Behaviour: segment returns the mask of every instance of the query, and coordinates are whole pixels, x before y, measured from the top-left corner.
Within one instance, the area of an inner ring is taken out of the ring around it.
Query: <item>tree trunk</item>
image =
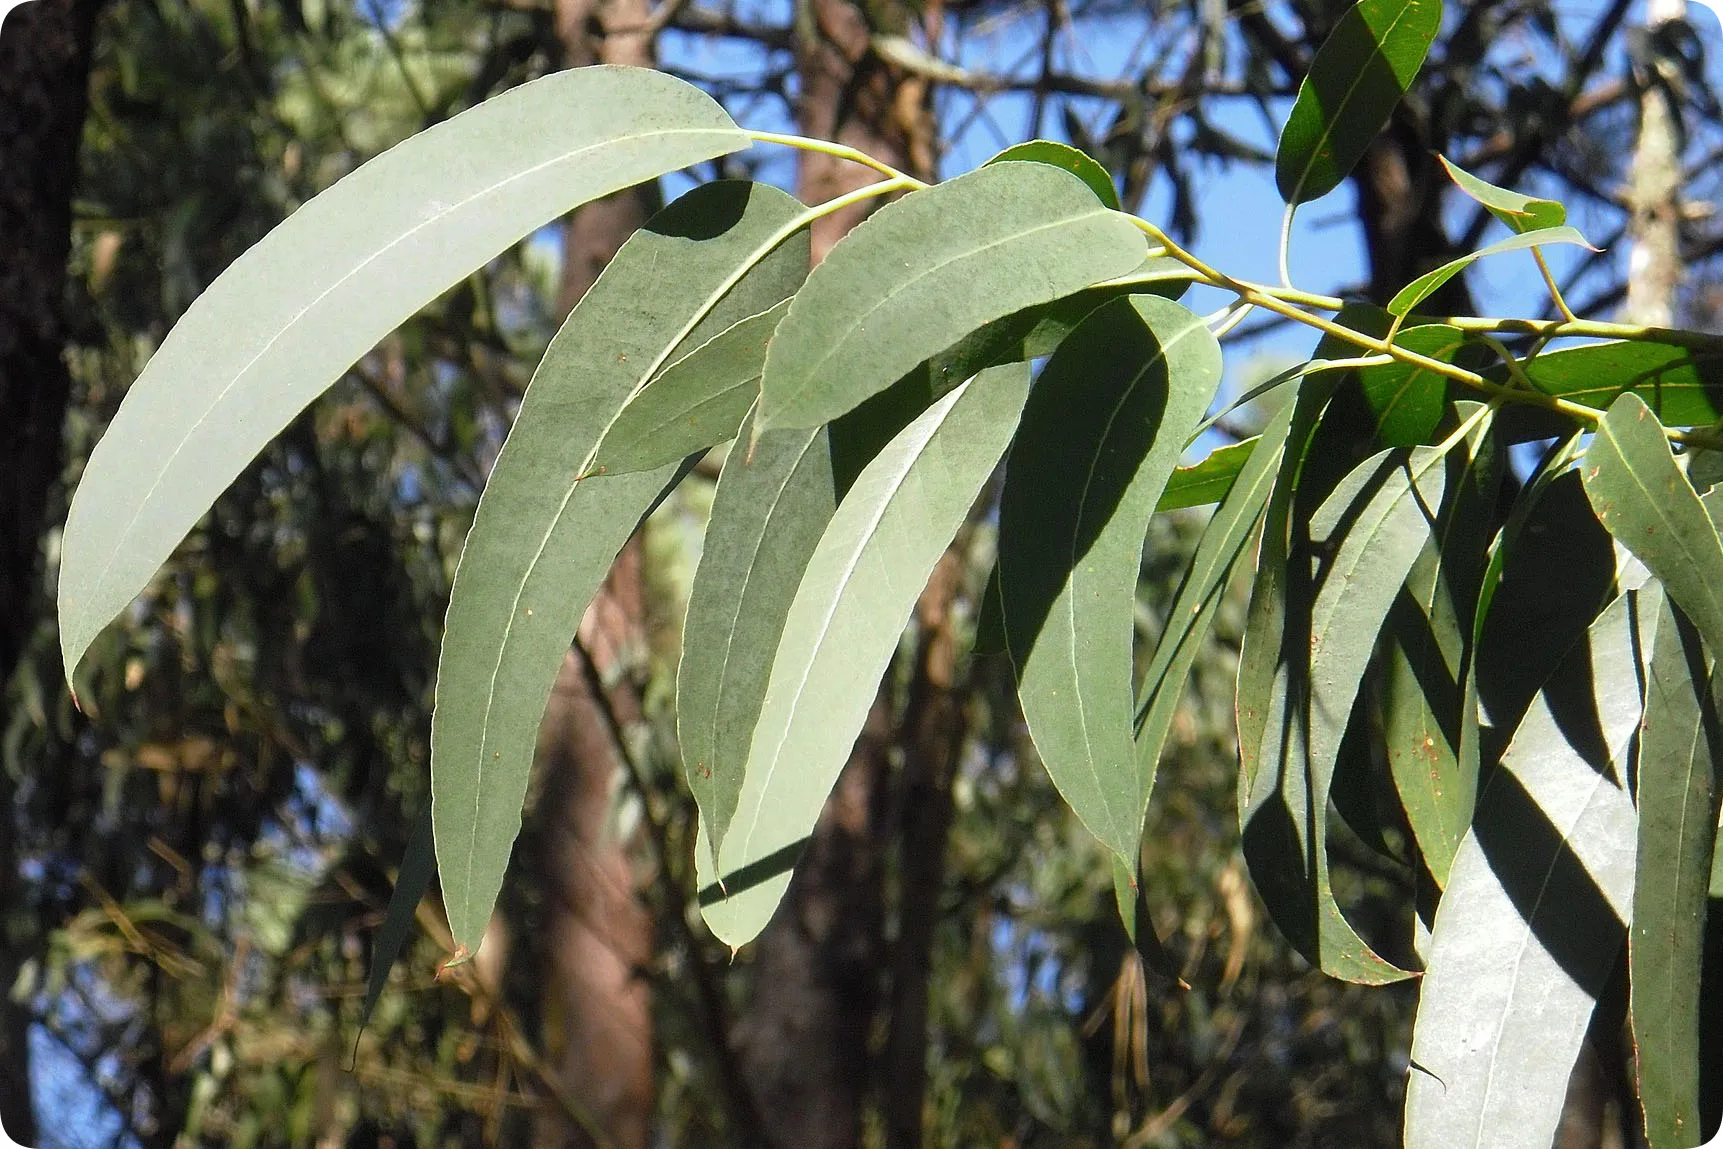
[[[740,1061],[770,1138],[782,1149],[848,1149],[859,1144],[873,1074],[868,1045],[880,1007],[886,961],[884,884],[893,743],[890,692],[883,690],[824,811],[778,913],[757,944],[751,1005],[739,1028]],[[810,0],[798,29],[799,127],[804,134],[846,143],[918,176],[931,177],[933,132],[925,82],[899,76],[869,50],[871,30],[862,9],[844,0]],[[805,203],[816,204],[877,179],[867,168],[825,154],[799,154],[798,193]],[[820,220],[813,228],[813,255],[817,262],[871,207],[860,205]],[[920,1113],[919,1096],[898,1103]]]
[[[581,640],[565,659],[540,729],[536,771],[540,782],[535,811],[539,857],[534,860],[545,893],[541,934],[530,947],[538,961],[545,1058],[564,1090],[584,1108],[595,1128],[586,1130],[557,1110],[546,1110],[537,1120],[534,1145],[582,1147],[602,1139],[617,1149],[646,1149],[653,1108],[652,1021],[646,970],[654,948],[651,914],[638,896],[629,848],[612,823],[613,795],[627,787],[611,722],[635,723],[640,710],[625,672],[646,640],[640,548],[636,542],[626,547],[581,624]],[[566,224],[558,312],[568,314],[626,240],[647,218],[655,205],[656,190],[645,186],[581,207]],[[600,63],[653,66],[652,38],[643,29],[651,13],[646,0],[557,0],[556,24],[567,67]]]
[[[60,475],[63,420],[69,392],[68,370],[62,359],[64,271],[70,245],[71,204],[87,96],[88,72],[99,0],[37,0],[11,12],[0,27],[0,686],[14,673],[37,617],[40,539],[48,493]],[[0,1124],[14,1140],[32,1144],[36,1133],[30,1103],[26,1012],[9,998],[28,940],[17,931],[15,889],[17,867],[12,785],[0,771]]]

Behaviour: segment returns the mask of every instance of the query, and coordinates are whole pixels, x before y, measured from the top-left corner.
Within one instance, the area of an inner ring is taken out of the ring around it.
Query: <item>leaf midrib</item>
[[[1295,203],[1302,203],[1302,194],[1312,172],[1315,168],[1324,148],[1332,140],[1334,127],[1346,112],[1364,78],[1364,69],[1360,68],[1355,73],[1333,116],[1326,119],[1315,148],[1313,148],[1290,198]],[[1404,3],[1393,19],[1378,37],[1361,15],[1358,17],[1379,47],[1385,44],[1399,24],[1414,7],[1414,3]],[[1399,83],[1399,77],[1395,74],[1395,81]]]

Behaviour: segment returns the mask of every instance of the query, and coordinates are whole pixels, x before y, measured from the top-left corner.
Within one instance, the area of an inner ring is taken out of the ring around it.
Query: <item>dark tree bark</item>
[[[70,244],[71,203],[87,97],[88,72],[99,0],[36,0],[13,11],[0,27],[0,685],[14,673],[37,616],[40,540],[48,494],[60,474],[63,420],[69,392],[68,370],[62,358],[64,273]],[[36,1134],[30,1102],[26,1011],[10,1002],[10,994],[27,941],[16,931],[16,841],[10,781],[0,771],[0,1124],[13,1139],[32,1144]]]

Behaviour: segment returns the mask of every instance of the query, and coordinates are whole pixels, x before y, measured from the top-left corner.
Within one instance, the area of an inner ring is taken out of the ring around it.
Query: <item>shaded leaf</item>
[[[1468,707],[1476,711],[1475,686],[1470,684],[1475,615],[1489,521],[1495,505],[1501,458],[1487,424],[1466,447],[1450,453],[1448,481],[1435,532],[1415,561],[1391,613],[1383,639],[1383,739],[1395,788],[1427,869],[1439,888],[1445,885],[1454,854],[1470,825],[1480,765],[1475,751],[1469,754],[1463,731]]]
[[[714,847],[722,844],[740,796],[748,754],[782,632],[804,572],[837,505],[827,429],[769,431],[760,436],[751,450],[732,449],[718,482],[704,544],[689,599],[677,685],[677,729],[686,775]]]
[[[1157,513],[1216,503],[1224,499],[1252,455],[1261,438],[1257,436],[1214,449],[1198,463],[1176,468],[1161,495],[1155,508]]]
[[[435,862],[431,810],[428,804],[416,820],[408,840],[384,917],[375,937],[358,1027],[361,1037],[386,985],[389,973],[398,959],[412,930],[419,904],[428,891],[435,872]]]
[[[1007,644],[1016,672],[1023,713],[1038,752],[1061,794],[1090,831],[1119,857],[1135,858],[1145,800],[1134,762],[1130,686],[1135,595],[1148,521],[1193,428],[1214,397],[1222,370],[1220,347],[1202,319],[1174,302],[1140,295],[1098,308],[1057,350],[1038,379],[1008,464],[999,513],[999,571]]]
[[[1178,964],[1164,946],[1155,929],[1143,886],[1140,869],[1134,872],[1127,862],[1115,855],[1113,859],[1113,880],[1116,903],[1120,912],[1121,921],[1143,966],[1188,988],[1179,974]]]
[[[1203,533],[1168,614],[1165,627],[1150,658],[1139,690],[1134,742],[1140,790],[1145,807],[1154,785],[1159,759],[1177,713],[1177,705],[1235,567],[1268,504],[1294,414],[1289,403],[1274,414]]]
[[[987,323],[1135,270],[1145,260],[1146,238],[1127,217],[1101,206],[1080,179],[1042,164],[1014,163],[984,168],[909,195],[880,209],[839,243],[808,278],[779,329],[768,354],[756,427],[811,426],[835,418]]]
[[[1343,14],[1313,60],[1281,136],[1276,157],[1276,184],[1285,203],[1296,205],[1318,198],[1335,189],[1356,166],[1417,74],[1439,28],[1443,9],[1441,0],[1361,0]]]
[[[1418,365],[1397,361],[1359,369],[1359,384],[1368,404],[1377,416],[1380,443],[1385,446],[1414,446],[1430,442],[1447,409],[1449,379]],[[1465,337],[1457,328],[1433,323],[1404,329],[1396,335],[1395,344],[1448,364],[1465,344]]]
[[[1257,767],[1242,816],[1245,857],[1266,905],[1288,939],[1313,963],[1334,976],[1375,985],[1409,975],[1378,956],[1349,925],[1335,900],[1329,879],[1327,813],[1334,768],[1360,683],[1389,610],[1412,565],[1430,535],[1430,520],[1444,493],[1445,475],[1440,452],[1422,447],[1412,452],[1382,452],[1351,471],[1308,522],[1308,537],[1294,540],[1289,559],[1287,628],[1269,697]],[[1308,602],[1308,614],[1296,606]]]
[[[789,880],[789,872],[856,740],[924,581],[966,517],[1012,437],[1029,387],[1026,366],[1012,365],[989,370],[934,403],[875,456],[848,490],[809,562],[785,622],[749,751],[740,799],[713,868],[708,838],[696,851],[702,914],[715,934],[734,948],[754,938],[772,916]]]
[[[1553,244],[1575,245],[1590,248],[1589,244],[1577,230],[1567,226],[1540,229],[1513,236],[1456,259],[1416,278],[1398,292],[1386,307],[1396,317],[1409,314],[1434,292],[1477,260],[1488,256]]]
[[[1519,234],[1566,224],[1566,208],[1557,201],[1533,197],[1499,187],[1465,171],[1444,157],[1437,156],[1448,174],[1465,194],[1489,210],[1494,217]]]
[[[1619,542],[1635,554],[1665,587],[1670,597],[1690,616],[1712,651],[1723,652],[1723,543],[1699,498],[1678,468],[1660,423],[1638,396],[1629,393],[1616,400],[1600,422],[1580,467],[1585,491],[1600,521]]]
[[[759,382],[769,340],[790,304],[788,299],[759,314],[743,319],[664,368],[623,407],[600,446],[591,468],[597,474],[617,474],[656,468],[735,437],[759,393]]]
[[[1633,889],[1629,958],[1630,1011],[1640,1100],[1650,1149],[1689,1149],[1702,1136],[1699,1107],[1700,1003],[1706,910],[1717,822],[1716,775],[1723,762],[1723,730],[1715,702],[1715,657],[1708,657],[1691,625],[1667,599],[1657,618],[1637,760],[1635,795],[1638,809],[1637,866]]]
[[[1654,589],[1625,592],[1599,616],[1534,701],[1479,801],[1473,827],[1457,854],[1435,921],[1415,1026],[1406,1113],[1407,1149],[1548,1149],[1554,1138],[1574,1060],[1624,937],[1634,881],[1636,817],[1626,784],[1627,755],[1643,710],[1641,656],[1649,654],[1660,594]]]
[[[275,434],[393,328],[532,230],[583,203],[751,143],[710,96],[664,73],[644,69],[597,67],[560,72],[513,89],[398,144],[311,200],[233,263],[188,310],[131,388],[84,472],[66,524],[60,573],[61,646],[67,678],[98,632],[130,602],[220,493]]]
[[[520,822],[522,802],[546,699],[587,604],[638,521],[678,472],[676,465],[638,473],[582,479],[617,414],[662,358],[699,345],[738,320],[765,310],[794,290],[806,267],[806,249],[787,244],[760,263],[702,319],[716,291],[765,239],[802,210],[789,195],[760,185],[730,182],[701,185],[668,207],[626,242],[559,331],[541,362],[481,498],[453,585],[439,667],[432,730],[432,777],[438,861],[453,939],[471,954],[482,937]]]
[[[1105,207],[1116,211],[1122,209],[1111,173],[1098,162],[1084,152],[1067,144],[1037,139],[1009,147],[986,162],[992,164],[1010,161],[1035,162],[1049,165],[1074,174],[1086,184]]]

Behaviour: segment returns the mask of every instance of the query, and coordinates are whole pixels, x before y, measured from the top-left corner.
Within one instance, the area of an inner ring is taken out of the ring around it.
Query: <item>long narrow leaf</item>
[[[363,1032],[387,983],[388,975],[399,957],[411,932],[418,907],[429,888],[435,873],[435,864],[431,809],[427,805],[416,820],[405,849],[383,920],[376,934],[358,1028]]]
[[[1137,268],[1145,259],[1147,239],[1125,216],[1103,207],[1080,178],[1043,164],[1007,163],[984,168],[910,195],[879,210],[847,236],[813,272],[784,319],[768,354],[756,427],[813,426],[837,417],[985,324],[1034,305],[1047,303]]]
[[[1122,859],[1136,858],[1145,801],[1132,749],[1132,617],[1147,524],[1193,428],[1214,397],[1221,374],[1220,347],[1200,317],[1171,301],[1143,295],[1107,304],[1084,321],[1054,355],[1039,378],[1010,457],[1000,508],[999,571],[1007,644],[1016,672],[1023,712],[1038,752],[1061,793],[1090,831]]]
[[[1245,856],[1259,890],[1281,930],[1309,960],[1334,976],[1373,985],[1409,976],[1377,955],[1344,919],[1331,888],[1327,850],[1327,811],[1335,764],[1361,680],[1389,610],[1414,561],[1430,535],[1430,520],[1446,486],[1441,453],[1424,447],[1409,454],[1386,451],[1363,462],[1343,480],[1309,523],[1309,539],[1295,544],[1290,553],[1288,631],[1270,693],[1257,766],[1242,817]],[[1308,601],[1308,613],[1293,607]]]
[[[1643,712],[1644,659],[1650,655],[1661,594],[1655,588],[1625,593],[1607,608],[1538,694],[1480,800],[1474,823],[1456,858],[1434,924],[1415,1028],[1406,1109],[1407,1149],[1548,1149],[1555,1136],[1574,1059],[1624,938],[1634,884],[1636,817],[1627,786],[1627,754]]]
[[[432,731],[432,774],[438,860],[452,934],[458,945],[474,952],[486,926],[518,828],[538,725],[553,681],[587,604],[638,521],[678,471],[674,465],[644,472],[582,479],[618,412],[673,347],[693,348],[741,318],[764,311],[795,290],[807,266],[806,246],[787,245],[758,265],[684,337],[691,320],[705,311],[718,287],[773,233],[801,210],[793,198],[760,184],[704,184],[660,213],[623,247],[556,336],[541,363],[481,499],[453,586],[441,656]]]
[[[1657,619],[1637,765],[1638,846],[1629,941],[1630,1010],[1640,1102],[1650,1149],[1689,1149],[1700,1137],[1700,1001],[1706,910],[1717,823],[1716,774],[1723,761],[1723,732],[1715,700],[1715,657],[1708,657],[1691,625],[1667,599]]]
[[[1388,311],[1397,316],[1408,315],[1439,288],[1479,259],[1488,256],[1553,244],[1591,246],[1577,230],[1568,226],[1558,226],[1519,234],[1453,260],[1415,279],[1399,291],[1388,304]]]
[[[1028,391],[1028,370],[1021,364],[990,369],[936,402],[878,453],[850,487],[806,568],[778,643],[759,721],[754,729],[739,802],[713,868],[707,827],[696,850],[702,912],[716,936],[736,947],[755,937],[773,914],[789,881],[789,872],[849,754],[925,580],[969,511],[1012,437]]]
[[[722,844],[739,800],[750,747],[779,641],[802,576],[837,506],[827,429],[766,431],[748,453],[738,446],[728,457],[718,483],[704,545],[689,598],[677,685],[677,728],[686,774],[714,848]]]
[[[302,207],[232,265],[188,310],[133,386],[86,468],[71,507],[63,543],[59,599],[62,656],[68,679],[96,634],[130,602],[220,493],[275,434],[393,328],[533,229],[582,203],[750,144],[720,106],[698,89],[657,71],[600,66],[559,73],[516,88],[407,140],[366,164]]]
[[[1691,618],[1712,651],[1723,654],[1723,542],[1698,496],[1677,467],[1660,423],[1638,396],[1630,393],[1615,400],[1602,420],[1580,467],[1585,490],[1601,522],[1618,541],[1638,556]]]

